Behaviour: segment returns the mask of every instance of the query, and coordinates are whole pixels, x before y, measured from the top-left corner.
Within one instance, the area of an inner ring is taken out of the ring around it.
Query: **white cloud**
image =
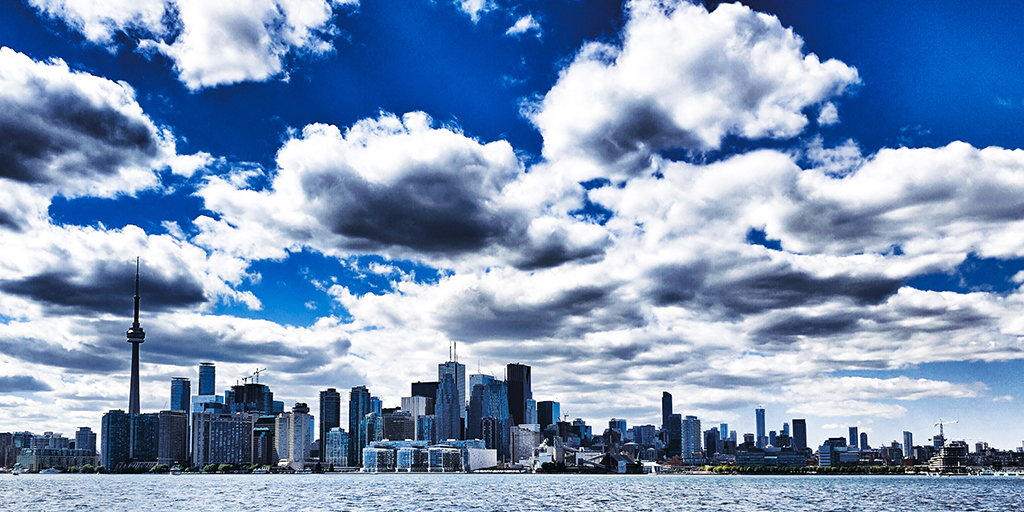
[[[496,8],[496,3],[492,0],[453,0],[453,3],[463,12],[469,15],[472,21],[475,23],[479,22],[481,15]]]
[[[734,135],[752,139],[768,138],[783,139],[799,135],[808,122],[803,109],[826,102],[860,80],[855,69],[835,60],[821,61],[813,54],[803,54],[803,40],[773,17],[737,4],[723,4],[710,14],[703,6],[682,2],[663,3],[639,0],[628,3],[629,19],[622,33],[622,47],[596,42],[586,43],[542,100],[527,107],[527,114],[544,136],[544,156],[550,160],[576,158],[614,165],[614,175],[646,167],[650,155],[664,149],[677,148],[699,151],[716,150],[725,136]]]
[[[247,81],[261,81],[285,75],[286,56],[290,53],[322,55],[333,50],[332,38],[336,30],[332,24],[334,7],[358,6],[358,0],[228,0],[215,2],[155,0],[135,1],[117,0],[100,4],[90,0],[30,0],[36,8],[52,17],[60,18],[92,42],[112,47],[116,32],[138,31],[143,34],[139,44],[139,52],[161,52],[173,61],[180,80],[192,90]]]
[[[505,34],[509,36],[518,36],[523,35],[531,31],[535,32],[536,37],[540,38],[542,34],[541,26],[531,14],[520,17],[513,25],[508,28]]]

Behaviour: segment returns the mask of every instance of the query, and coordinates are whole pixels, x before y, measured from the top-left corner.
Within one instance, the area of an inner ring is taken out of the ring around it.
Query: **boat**
[[[295,471],[295,474],[312,474],[312,470],[307,468],[308,469],[303,469]]]
[[[180,465],[176,464],[170,468],[169,474],[175,476],[179,476],[183,473],[183,469]]]
[[[12,476],[13,475],[19,475],[21,474],[25,471],[23,467],[20,463],[16,463],[13,467],[11,471]]]
[[[55,468],[50,467],[52,468],[47,468],[40,471],[39,474],[57,474],[61,473],[61,471]]]
[[[252,470],[252,474],[268,474],[269,470],[267,468],[259,467],[261,468],[256,468]]]

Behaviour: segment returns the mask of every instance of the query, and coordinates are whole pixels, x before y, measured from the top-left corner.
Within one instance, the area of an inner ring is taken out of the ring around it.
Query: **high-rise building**
[[[505,382],[492,379],[484,384],[477,385],[472,388],[467,427],[466,439],[480,439],[484,441],[487,449],[496,449],[499,460],[506,460],[509,453],[508,446],[508,432],[511,425],[508,408],[508,396],[507,386]]]
[[[131,458],[133,462],[144,461],[153,461],[157,460],[158,453],[159,417],[158,413],[143,413],[141,414],[131,415]]]
[[[418,396],[429,398],[430,400],[426,414],[431,415],[435,414],[434,408],[439,382],[414,382],[411,386],[411,396],[415,397]]]
[[[868,436],[866,432],[862,432],[859,434],[860,438],[860,445],[859,445],[862,450],[869,450],[870,448],[868,444]]]
[[[807,440],[806,419],[792,419],[793,437],[792,443],[794,448],[798,450],[802,450],[807,448]]]
[[[859,447],[858,442],[859,442],[858,427],[852,426],[847,429],[849,430],[848,447],[850,451],[858,451]]]
[[[437,434],[439,441],[453,440],[461,440],[461,404],[455,374],[447,373],[442,376],[438,390],[435,405],[435,411]]]
[[[131,417],[122,410],[112,410],[102,416],[101,431],[101,464],[109,470],[114,470],[118,464],[129,461],[131,457]]]
[[[674,413],[669,415],[668,427],[665,429],[666,433],[666,454],[668,457],[679,456],[682,454],[682,414]]]
[[[139,305],[140,301],[139,288],[139,270],[140,262],[137,257],[137,270],[135,284],[134,309],[134,320],[132,326],[126,333],[128,343],[132,344],[131,378],[130,383],[130,394],[128,410],[129,415],[140,414],[140,404],[139,345],[145,341],[145,334],[139,323]]]
[[[668,418],[673,412],[672,396],[668,391],[663,391],[662,398],[662,423],[661,428],[666,430],[668,423]]]
[[[508,388],[508,401],[511,420],[513,425],[518,425],[527,423],[526,401],[533,398],[532,394],[531,379],[531,366],[515,363],[509,363],[506,368],[506,380]]]
[[[157,460],[161,463],[170,465],[177,464],[188,465],[188,416],[186,412],[181,410],[167,410],[158,412],[158,427]]]
[[[326,433],[336,427],[340,427],[341,395],[335,388],[330,388],[320,392],[319,403],[319,434],[318,447],[321,459],[323,459],[326,437]]]
[[[768,440],[766,435],[765,416],[765,410],[763,407],[759,407],[755,409],[756,431],[756,438],[755,443],[756,447],[763,449],[768,443]]]
[[[458,405],[461,431],[461,425],[467,414],[466,407],[467,402],[466,397],[466,370],[465,365],[454,361],[448,361],[438,365],[438,379],[439,383],[443,383],[444,375],[452,375],[455,384],[456,398]]]
[[[728,424],[726,423],[721,423],[719,427],[720,438],[724,440],[729,438],[730,430],[729,432]]]
[[[231,413],[239,413],[274,414],[274,405],[273,394],[267,385],[250,382],[239,385],[232,386],[230,392],[226,392],[225,401],[225,409]]]
[[[96,453],[97,443],[97,437],[96,433],[92,431],[90,427],[80,427],[76,434],[76,443],[75,448],[81,450],[86,450],[94,454]]]
[[[313,418],[309,413],[310,409],[306,403],[296,402],[291,411],[277,416],[275,436],[277,443],[278,461],[287,463],[296,469],[302,469],[306,460],[310,458],[310,447],[312,443]]]
[[[183,411],[187,418],[190,413],[191,391],[191,384],[189,378],[177,377],[173,377],[171,383],[170,410],[175,411]]]
[[[349,466],[348,459],[348,453],[349,437],[345,430],[339,427],[334,427],[329,430],[325,437],[324,450],[321,454],[321,459],[324,465],[339,467],[345,467]]]
[[[469,376],[468,383],[468,392],[471,393],[474,386],[479,385],[483,385],[493,381],[497,380],[494,376],[483,374],[473,374]]]
[[[704,432],[704,447],[705,457],[709,459],[719,452],[718,448],[721,443],[719,427],[712,427],[712,428]]]
[[[394,441],[414,440],[416,436],[416,423],[412,414],[402,410],[395,410],[383,414],[383,438]]]
[[[363,419],[370,411],[370,400],[371,396],[368,390],[365,386],[358,386],[351,389],[349,401],[349,443],[348,460],[350,465],[355,466],[360,465],[362,449],[367,445],[360,444],[363,437],[360,433],[360,426]]]
[[[537,410],[536,401],[532,399],[526,399],[526,414],[524,418],[525,421],[530,422],[527,424],[537,424],[538,422]]]
[[[790,425],[788,422],[784,422],[781,431],[781,435],[790,436],[791,434],[790,429]]]
[[[252,447],[254,426],[261,415],[249,413],[221,414],[209,412],[195,412],[192,416],[192,459],[193,466],[203,467],[209,464],[251,464],[253,453]]]
[[[277,424],[277,416],[271,415],[263,415],[256,419],[252,431],[252,464],[263,466],[276,466],[278,462],[278,450],[276,438]]]
[[[538,418],[538,422],[542,431],[548,426],[561,420],[560,407],[560,403],[555,401],[542,401],[537,403]]]
[[[696,416],[688,415],[682,421],[682,444],[681,449],[683,458],[688,462],[694,464],[702,462],[703,458],[702,441],[702,433],[700,420]]]
[[[772,430],[773,431],[769,431],[768,440],[768,445],[774,447],[778,447],[777,435],[776,431]]]
[[[903,431],[903,451],[904,457],[913,457],[913,434],[908,431]]]
[[[199,370],[198,395],[208,396],[211,395],[216,395],[215,376],[216,372],[214,363],[207,362],[203,363],[200,363]]]

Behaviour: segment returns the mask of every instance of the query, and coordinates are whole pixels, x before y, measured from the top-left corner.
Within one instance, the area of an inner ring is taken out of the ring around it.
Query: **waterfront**
[[[5,509],[31,511],[73,510],[196,510],[211,511],[248,509],[357,511],[364,510],[454,511],[459,510],[504,511],[553,510],[583,511],[602,510],[841,511],[1024,510],[1024,479],[1007,477],[832,476],[673,476],[396,474],[288,475],[69,475],[0,475],[0,501]]]

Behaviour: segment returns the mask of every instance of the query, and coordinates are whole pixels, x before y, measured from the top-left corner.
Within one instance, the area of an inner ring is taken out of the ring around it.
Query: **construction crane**
[[[944,420],[940,418],[938,422],[934,426],[940,427],[940,436],[945,443],[944,428],[943,430],[944,425],[951,424],[956,424],[960,420]]]
[[[259,374],[264,372],[268,369],[266,368],[258,368],[254,371],[253,376],[254,382],[258,384],[259,382]]]

